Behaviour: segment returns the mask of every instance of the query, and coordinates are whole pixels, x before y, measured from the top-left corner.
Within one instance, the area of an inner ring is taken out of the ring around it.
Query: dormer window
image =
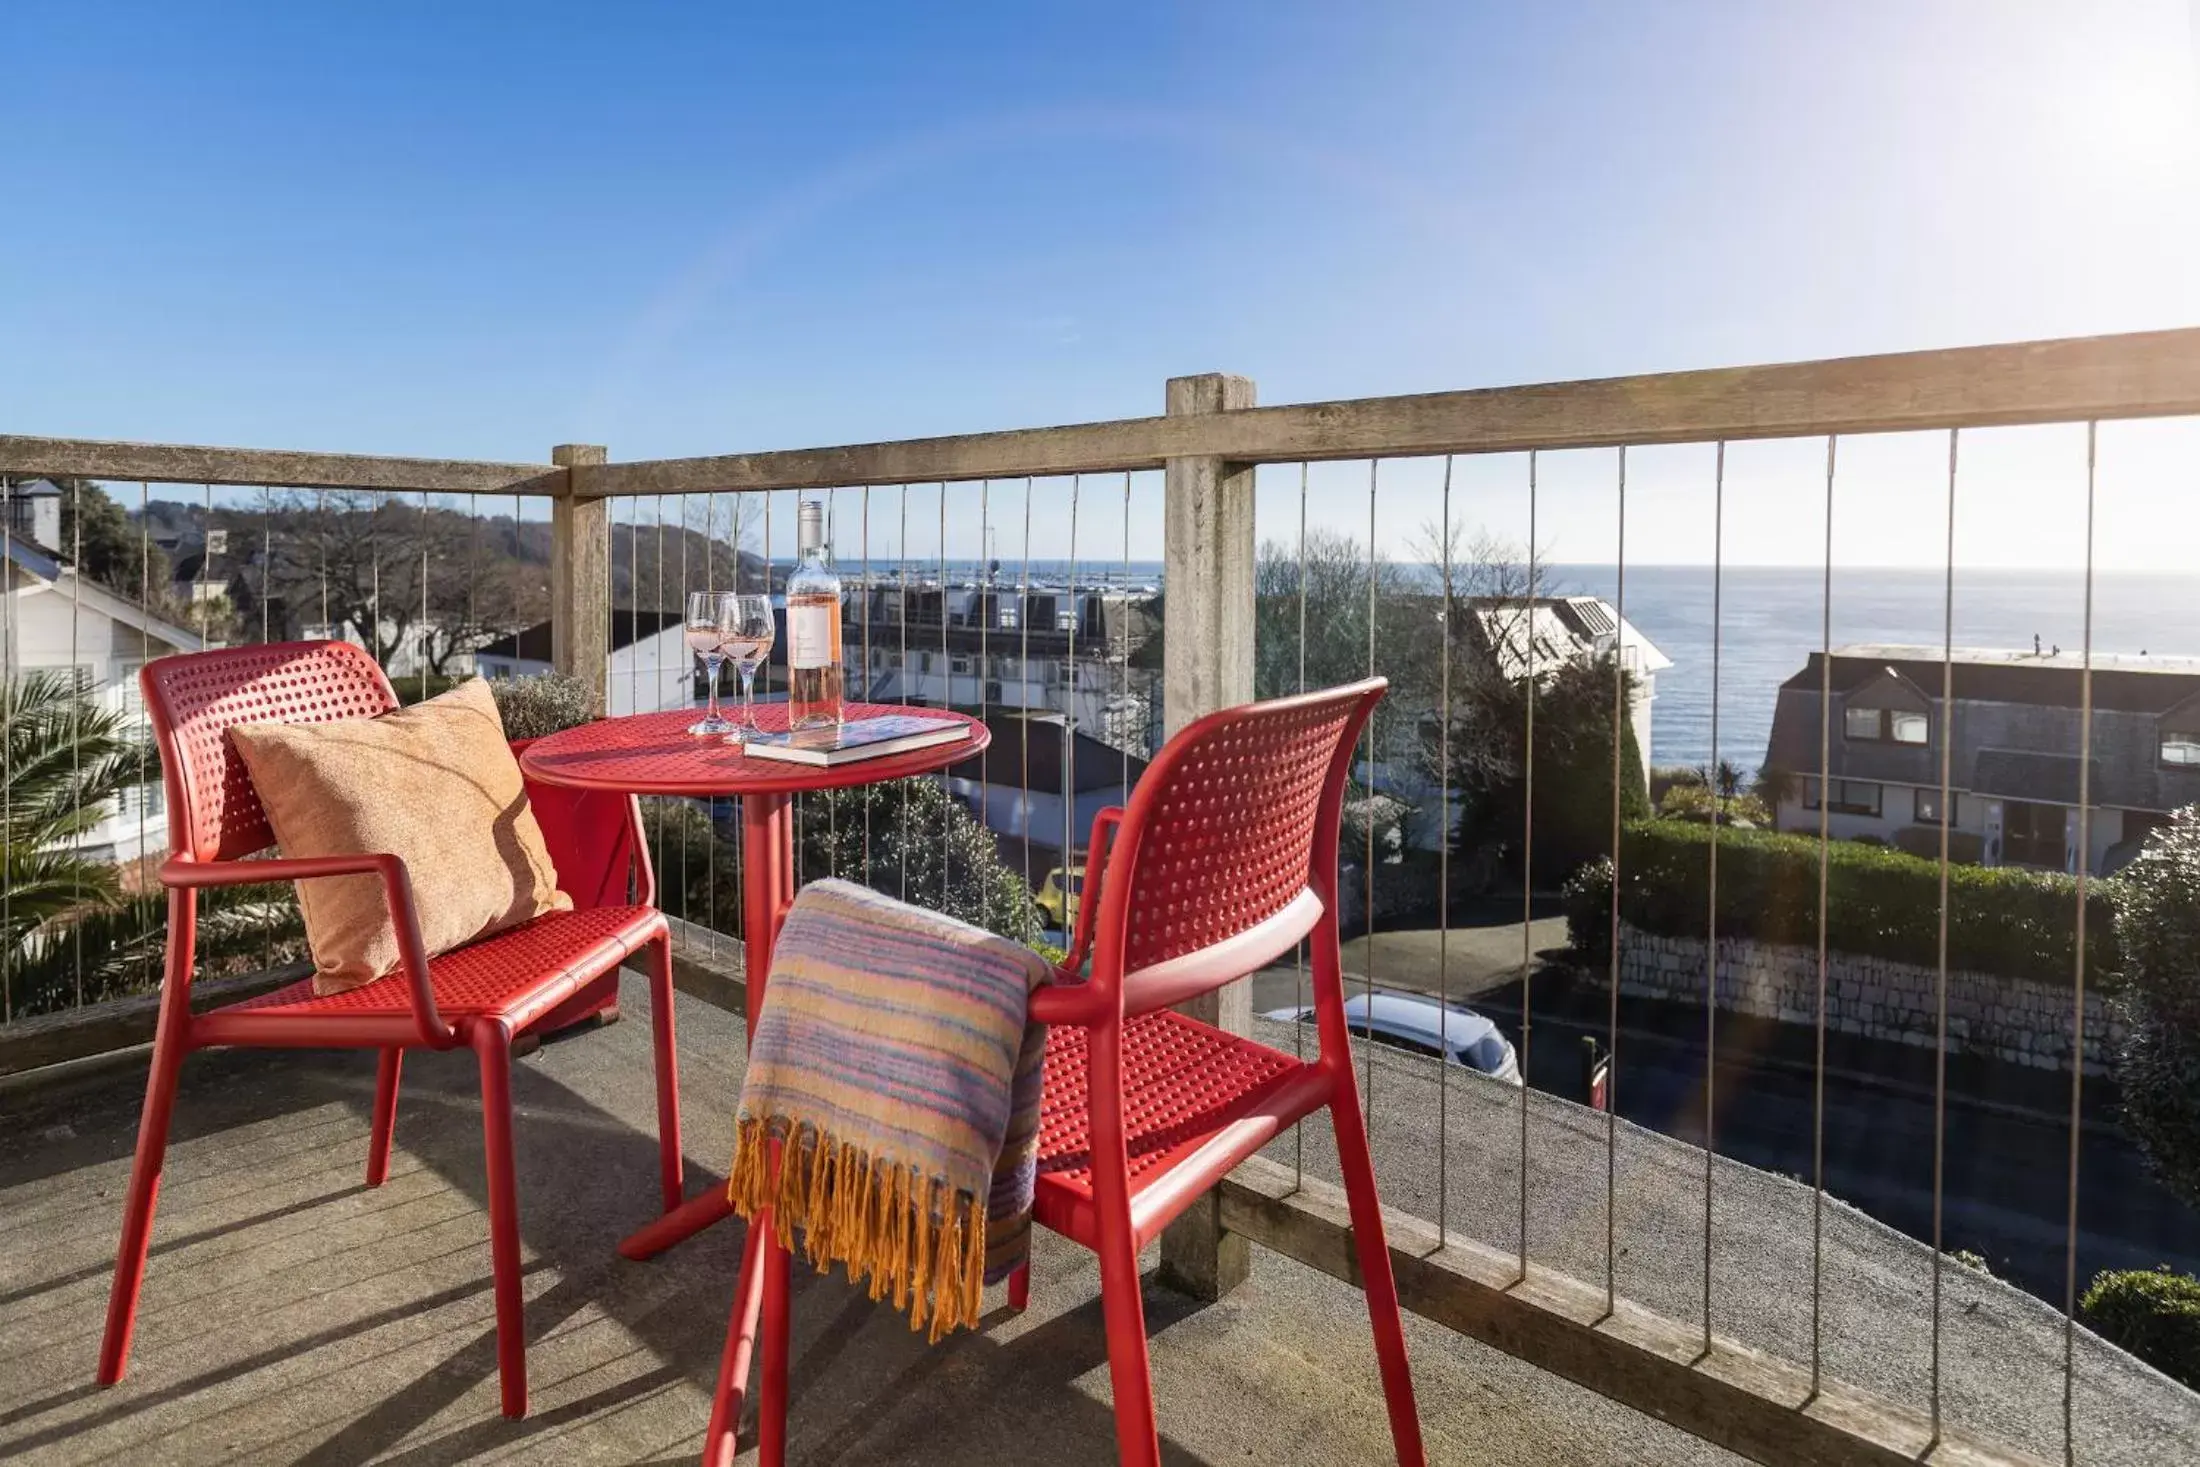
[[[1916,684],[1889,666],[1865,682],[1849,688],[1843,709],[1843,732],[1847,741],[1889,743],[1920,748],[1929,742],[1931,702]]]
[[[1844,734],[1851,741],[1872,741],[1921,746],[1929,742],[1929,717],[1923,712],[1896,708],[1850,706],[1844,710]]]
[[[2200,696],[2194,696],[2162,712],[2157,724],[2158,746],[2158,764],[2162,767],[2200,773]]]

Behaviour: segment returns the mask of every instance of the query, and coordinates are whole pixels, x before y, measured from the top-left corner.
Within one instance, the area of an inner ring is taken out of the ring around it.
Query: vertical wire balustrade
[[[1704,959],[1696,999],[1700,1130],[1694,1138],[1697,1202],[1696,1347],[1708,1356],[1735,1323],[1747,1329],[1747,1304],[1725,1303],[1721,1114],[1733,1104],[1720,1091],[1732,1066],[1751,1063],[1746,1052],[1730,1059],[1721,1040],[1731,999],[1722,991],[1720,958],[1729,903],[1720,862],[1732,837],[1732,816],[1714,780],[1705,853]],[[1832,857],[1839,842],[1823,796],[1813,801],[1818,874],[1814,1002],[1807,1026],[1810,1044],[1808,1375],[1814,1390],[1830,1380],[1826,1363],[1830,1256],[1826,1204],[1832,1182],[1827,1141],[1834,1125],[1827,1094],[1828,1038],[1835,1014],[1830,975],[1836,955],[1830,933],[1839,915],[1833,906]],[[1936,1153],[1931,1190],[1933,1226],[1925,1240],[1931,1270],[1923,1321],[1927,1357],[1921,1404],[1933,1439],[1946,1441],[1958,1425],[1946,1416],[1949,1246],[1943,1222],[1949,1203],[1950,1055],[1958,1045],[1950,1014],[1951,967],[1946,933],[1953,894],[1943,894],[1937,918],[1939,957],[1933,974],[1933,1139]],[[1616,871],[1608,919],[1611,946],[1603,1036],[1606,1058],[1625,1059],[1623,1042],[1632,1023],[1621,1010],[1621,954],[1630,939],[1620,901],[1626,839],[1621,783],[1632,775],[1624,760],[1634,669],[1626,631],[1614,633],[1610,710],[1612,761],[1610,850]],[[1731,690],[1728,683],[1730,453],[1726,439],[1708,439],[1709,562],[1708,769],[1719,770],[1729,755],[1724,716]],[[1608,1080],[1607,1114],[1601,1118],[1605,1194],[1603,1291],[1607,1310],[1616,1313],[1631,1289],[1620,1269],[1632,1250],[1631,1148],[1624,1134],[1617,1073]],[[1823,486],[1825,527],[1819,618],[1819,780],[1831,780],[1835,711],[1831,681],[1835,610],[1834,500],[1839,496],[1841,455],[1838,434],[1825,435]],[[1368,615],[1367,672],[1392,672],[1395,621],[1401,626],[1413,620],[1377,585],[1390,477],[1386,460],[1371,461],[1364,521],[1369,544],[1364,549]],[[2069,1367],[2062,1383],[2066,1403],[2077,1401],[2079,1136],[2083,1122],[2083,1060],[2071,1081],[2067,1255],[2062,1273],[2062,1315]],[[2092,481],[2097,426],[2089,423],[2087,509],[2086,624],[2079,651],[2084,660],[2077,851],[2092,851]],[[1612,613],[1626,627],[1634,570],[1626,549],[1638,530],[1630,445],[1618,445],[1612,488]],[[1448,1067],[1438,1067],[1432,1098],[1438,1153],[1430,1160],[1439,1240],[1449,1239],[1456,1182]],[[1949,433],[1948,519],[1939,699],[1943,709],[1955,703],[1954,569],[1957,556],[1953,519],[1959,430]],[[1515,1277],[1525,1279],[1530,1269],[1530,1168],[1534,1165],[1529,1096],[1520,1096],[1513,1246]],[[1310,495],[1303,486],[1298,497],[1291,581],[1295,628],[1289,652],[1305,667],[1309,638],[1307,520]],[[1447,609],[1458,592],[1449,551],[1453,526],[1452,458],[1447,456],[1433,490],[1436,506],[1438,562],[1425,568]],[[1432,997],[1448,1007],[1451,989],[1450,842],[1440,843]],[[1535,974],[1538,964],[1528,929],[1534,918],[1533,892],[1524,878],[1521,911],[1520,1048],[1523,1068],[1533,1068],[1529,1044],[1536,1008]],[[1370,880],[1366,930],[1356,945],[1366,965],[1362,994],[1379,992],[1377,922],[1372,902],[1383,878],[1372,830],[1361,834],[1359,856]],[[1533,860],[1535,809],[1536,677],[1522,702],[1524,809],[1530,813],[1521,830],[1522,870]],[[1534,450],[1527,457],[1528,539],[1540,552],[1530,556],[1519,603],[1525,613],[1546,590],[1538,537],[1541,463]],[[1448,831],[1452,822],[1449,738],[1453,723],[1449,716],[1437,720],[1438,828]],[[1381,793],[1386,749],[1373,741],[1361,753],[1368,794]],[[1454,693],[1448,636],[1436,654],[1436,697],[1449,710]],[[1940,810],[1953,810],[1952,743],[1943,733],[1940,754]],[[2073,1054],[2082,1050],[2085,1022],[2082,974],[2070,1018]],[[1942,850],[1936,864],[1944,892],[1955,857],[1946,847],[1954,816],[1942,819]],[[1303,1134],[1293,1137],[1288,1161],[1303,1186],[1309,1163]],[[1302,958],[1293,957],[1289,977],[1302,1003],[1305,996]],[[1357,1056],[1369,1092],[1377,1089],[1365,1050]],[[2062,1428],[2067,1457],[2075,1461],[2076,1426]],[[1384,1106],[1370,1104],[1371,1127],[1388,1120]],[[2082,966],[2089,956],[2081,934],[2077,962]],[[2078,903],[2091,874],[2081,872]],[[1992,1424],[1961,1423],[1967,1431]]]
[[[0,952],[0,1029],[19,1019],[91,1010],[107,1001],[153,990],[167,923],[153,872],[165,844],[169,812],[136,685],[137,669],[157,657],[196,648],[339,635],[374,649],[407,699],[430,693],[437,674],[471,666],[476,635],[484,499],[368,485],[290,487],[272,478],[123,481],[68,474],[59,546],[49,546],[57,611],[51,635],[23,646],[13,619],[17,596],[7,597],[8,698],[24,675],[46,673],[68,699],[59,724],[69,747],[55,752],[76,800],[56,847],[76,856],[59,880],[67,897],[33,934],[17,933],[11,880],[0,921],[14,935]],[[249,890],[209,900],[201,941],[209,978],[279,972],[302,951],[289,931],[288,903]],[[113,727],[122,769],[85,758],[95,719]],[[86,525],[119,513],[125,534],[87,561]],[[24,965],[32,948],[59,979],[28,995]],[[11,741],[5,799],[11,808],[17,793]],[[528,515],[514,499],[515,535]]]
[[[1137,647],[1129,609],[1135,599],[1128,571],[1116,586],[1086,562],[1090,488],[1072,475],[1059,485],[1035,483],[1028,492],[1026,550],[1014,583],[1005,588],[995,570],[993,485],[987,479],[810,490],[832,509],[846,616],[856,618],[844,637],[849,696],[952,707],[1018,725],[1019,747],[989,770],[957,769],[923,780],[945,793],[940,829],[913,829],[919,813],[909,786],[888,793],[892,846],[886,850],[887,891],[912,898],[944,891],[955,904],[987,901],[984,871],[968,870],[956,823],[967,815],[1006,866],[1023,871],[1023,890],[1037,894],[1050,872],[1037,863],[1041,851],[1061,850],[1062,882],[1074,889],[1091,793],[1090,741],[1114,740],[1113,787],[1127,795],[1145,716],[1108,714],[1110,689],[1129,699]],[[802,850],[822,839],[828,871],[860,875],[839,865],[841,812],[861,807],[850,855],[875,872],[874,798],[818,796],[798,803],[796,833]],[[705,510],[715,545],[718,525],[762,525],[764,561],[777,558],[776,525],[792,508],[760,491],[758,512]],[[706,856],[696,885],[704,909],[723,912],[739,884]],[[1050,563],[1039,553],[1038,521],[1045,505],[1071,554]],[[883,537],[894,543],[883,558],[872,544],[873,488],[890,494]],[[1059,754],[1055,787],[1038,789],[1042,738]],[[1038,926],[1019,916],[1012,930],[1036,940]],[[708,920],[696,923],[694,936],[709,946]],[[1124,564],[1129,564],[1129,515],[1125,516]],[[1134,488],[1126,477],[1123,504],[1131,506]],[[911,516],[934,523],[912,533]],[[1006,657],[1004,640],[1022,655]]]
[[[1679,441],[1699,442],[1711,450],[1711,624],[1709,730],[1712,764],[1719,761],[1727,731],[1722,722],[1722,701],[1732,691],[1728,676],[1729,639],[1726,625],[1730,595],[1739,599],[1741,583],[1728,584],[1729,444],[1724,432],[1707,431],[1685,440],[1670,433],[1645,434],[1638,443],[1609,430],[1585,433],[1579,442],[1554,435],[1547,442],[1511,441],[1503,449],[1467,446],[1456,454],[1460,459],[1500,450],[1526,453],[1528,544],[1526,583],[1519,604],[1526,648],[1526,688],[1521,703],[1523,818],[1520,834],[1522,944],[1519,986],[1519,1061],[1534,1082],[1530,1039],[1544,995],[1530,928],[1537,908],[1530,872],[1537,842],[1535,764],[1541,712],[1538,705],[1542,654],[1532,633],[1538,600],[1549,591],[1536,534],[1543,523],[1541,479],[1548,462],[1538,455],[1571,450],[1617,451],[1612,565],[1613,609],[1623,629],[1614,633],[1611,686],[1611,860],[1613,864],[1608,939],[1611,959],[1605,974],[1604,1053],[1612,1065],[1603,1132],[1603,1278],[1601,1292],[1607,1313],[1616,1313],[1628,1298],[1618,1269],[1624,1256],[1632,1262],[1626,1283],[1639,1293],[1661,1283],[1637,1272],[1629,1243],[1637,1207],[1649,1207],[1656,1199],[1638,1195],[1634,1176],[1639,1135],[1631,1128],[1622,1136],[1622,1091],[1632,1112],[1648,1097],[1631,1084],[1623,1084],[1623,1061],[1647,1065],[1648,1057],[1636,1060],[1633,1042],[1622,1057],[1622,945],[1632,940],[1623,922],[1622,891],[1634,873],[1628,868],[1621,782],[1629,776],[1622,757],[1630,717],[1628,655],[1625,630],[1631,571],[1627,549],[1638,525],[1630,521],[1630,449]],[[923,596],[925,615],[937,606],[940,658],[938,689],[943,705],[958,701],[954,626],[975,627],[977,661],[965,663],[973,672],[975,701],[983,714],[991,702],[994,633],[1010,631],[994,596],[991,478],[1025,478],[1023,566],[1017,583],[1017,611],[1013,627],[1018,651],[1017,711],[1032,712],[1035,569],[1044,547],[1034,543],[1033,480],[1046,484],[1046,492],[1064,499],[1048,507],[1055,532],[1066,528],[1069,554],[1053,574],[1066,576],[1066,613],[1057,596],[1052,629],[1045,630],[1049,658],[1057,657],[1066,808],[1062,850],[1064,881],[1074,880],[1077,810],[1076,739],[1098,727],[1104,736],[1116,736],[1118,719],[1101,716],[1109,688],[1098,684],[1093,708],[1084,707],[1086,665],[1092,644],[1084,595],[1104,573],[1093,555],[1080,555],[1081,502],[1089,488],[1077,469],[1040,466],[1035,474],[1003,459],[1003,473],[927,476],[917,481],[926,486],[937,483],[939,496],[938,594]],[[428,692],[441,645],[430,628],[442,604],[464,581],[464,610],[450,616],[471,626],[481,621],[473,603],[486,584],[475,573],[482,504],[471,493],[464,512],[468,525],[464,568],[438,553],[441,517],[460,512],[436,501],[436,491],[418,482],[310,486],[316,509],[303,519],[309,560],[317,550],[319,585],[301,584],[300,602],[309,603],[317,589],[321,605],[319,627],[334,627],[350,618],[365,625],[353,627],[380,650],[387,641],[392,659],[417,676],[421,693]],[[1837,1319],[1836,1246],[1849,1246],[1825,1200],[1838,1184],[1828,1142],[1846,1140],[1847,1121],[1834,1109],[1828,1087],[1829,1035],[1838,1008],[1833,975],[1840,952],[1830,932],[1839,916],[1833,859],[1839,837],[1834,820],[1835,504],[1840,488],[1839,461],[1846,456],[1839,441],[1843,434],[1874,433],[1888,430],[1853,417],[1837,417],[1838,405],[1824,408],[1826,419],[1815,431],[1800,417],[1772,436],[1824,442],[1824,544],[1820,573],[1815,791],[1816,899],[1810,1024],[1810,1214],[1807,1380],[1812,1393],[1839,1389],[1841,1369],[1850,1369],[1828,1355],[1856,1343],[1833,1329]],[[1950,712],[1955,706],[1958,684],[1956,631],[1957,493],[1960,449],[1974,426],[1967,422],[1937,424],[1947,434],[1946,523],[1941,592],[1940,747],[1938,751],[1937,929],[1932,973],[1932,1161],[1929,1237],[1923,1250],[1931,1269],[1923,1320],[1927,1362],[1922,1418],[1930,1440],[1948,1442],[1964,1437],[1980,1424],[1962,1421],[1958,1386],[1961,1336],[1951,1331],[1958,1317],[1952,1302],[1963,1297],[1956,1281],[1965,1276],[1947,1267],[1951,1200],[1948,1193],[1956,1162],[1949,1130],[1952,1096],[1950,1048],[1958,1041],[1952,1000],[1956,974],[1951,904],[1958,896],[1951,878],[1955,857],[1955,799],[1962,793],[1955,776]],[[2077,801],[2071,827],[2076,831],[2073,926],[2076,931],[2069,1012],[2067,1154],[2063,1161],[2064,1256],[2059,1301],[2061,1318],[2061,1399],[2057,1403],[2064,1461],[2077,1461],[2086,1395],[2080,1390],[2082,1334],[2077,1327],[2081,1264],[2080,1170],[2086,1089],[2084,1082],[2089,997],[2098,975],[2089,972],[2087,897],[2096,824],[2093,807],[2099,793],[2091,764],[2095,755],[2095,524],[2101,417],[2089,411],[2026,419],[2025,410],[1976,412],[1978,429],[2013,421],[2083,423],[2085,432],[2083,626],[2078,669]],[[1454,991],[1452,880],[1454,701],[1461,694],[1460,669],[1452,664],[1459,589],[1450,544],[1454,521],[1454,453],[1367,452],[1365,443],[1352,445],[1361,451],[1333,456],[1368,459],[1365,670],[1382,673],[1394,649],[1394,640],[1420,624],[1412,604],[1377,588],[1388,572],[1380,536],[1388,508],[1392,520],[1414,480],[1402,463],[1409,459],[1444,460],[1436,487],[1440,544],[1443,548],[1421,583],[1433,581],[1442,619],[1439,622],[1433,731],[1436,747],[1438,814],[1436,820],[1436,999],[1447,1008]],[[1729,1183],[1720,1174],[1721,1133],[1746,1123],[1731,1096],[1720,1096],[1716,1071],[1731,1058],[1722,1052],[1728,1045],[1720,1008],[1720,950],[1734,915],[1722,904],[1722,861],[1731,840],[1728,813],[1715,792],[1709,806],[1710,839],[1705,854],[1708,900],[1704,910],[1705,939],[1699,1034],[1701,1074],[1700,1176],[1696,1177],[1702,1234],[1700,1317],[1691,1333],[1698,1349],[1708,1354],[1728,1347],[1714,1323],[1745,1333],[1752,1327],[1750,1304],[1716,1272],[1724,1241],[1715,1226]],[[872,660],[874,612],[890,605],[899,648],[897,686],[902,697],[924,696],[930,678],[920,678],[912,662],[913,579],[927,569],[914,554],[907,535],[907,480],[881,482],[882,489],[898,488],[901,521],[893,559],[884,572],[898,583],[899,601],[873,599],[869,486],[861,488],[862,569],[853,602],[863,620],[859,685],[868,692],[879,680]],[[1395,882],[1405,881],[1404,872],[1379,872],[1376,825],[1380,797],[1399,786],[1392,741],[1410,739],[1405,700],[1385,708],[1381,736],[1371,727],[1361,755],[1369,820],[1359,844],[1366,929],[1361,991],[1370,998],[1377,992],[1378,894]],[[719,573],[718,531],[722,523],[732,544],[732,575],[745,577],[739,526],[747,519],[739,508],[721,517],[712,495],[683,489],[656,492],[655,601],[657,608],[666,605],[667,518],[663,501],[669,491],[677,504],[682,591],[698,580],[711,586]],[[640,662],[644,519],[639,499],[612,517],[614,537],[623,532],[627,543],[606,562],[603,605],[619,605],[619,573],[625,571],[626,648],[635,649],[623,671],[629,705],[643,702],[644,670]],[[1514,1276],[1528,1277],[1533,1224],[1543,1215],[1531,1205],[1530,1166],[1539,1159],[1533,1143],[1542,1097],[1519,1096],[1516,1195],[1509,1200],[1511,1237],[1478,1237],[1481,1224],[1469,1224],[1460,1238],[1461,1245],[1509,1243]],[[251,514],[238,503],[216,504],[215,487],[239,484],[257,493],[259,555],[263,565],[272,562],[281,546],[277,531],[279,477],[211,478],[188,486],[195,489],[203,528],[226,522],[234,542],[251,528]],[[1457,1122],[1448,1067],[1438,1067],[1433,1087],[1437,1157],[1434,1159],[1437,1241],[1449,1243],[1457,1219],[1451,1215],[1470,1188],[1451,1177],[1453,1150],[1471,1146],[1474,1127]],[[1296,613],[1296,682],[1303,687],[1309,675],[1309,494],[1305,484],[1311,460],[1290,453],[1251,453],[1247,457],[1270,464],[1299,465],[1296,606],[1264,623],[1287,626]],[[1367,1089],[1370,1131],[1394,1124],[1398,1104],[1413,1092],[1399,1080],[1407,1072],[1386,1059],[1379,1096],[1373,1045],[1362,1042],[1357,1064]],[[141,607],[156,599],[151,488],[161,480],[137,480],[136,584]],[[1025,892],[1036,890],[1030,733],[1028,722],[1018,757],[1023,767],[1013,826],[1020,831]],[[976,489],[977,570],[960,601],[953,583],[954,549],[969,539],[948,502],[966,486]],[[836,521],[844,498],[837,489],[806,484],[722,490],[737,503],[760,493],[766,586],[770,590],[774,493],[830,495]],[[1124,724],[1137,721],[1131,706],[1131,619],[1126,611],[1118,652],[1118,639],[1103,623],[1103,661],[1120,659],[1120,666],[1097,671],[1115,689]],[[718,871],[714,838],[705,856],[706,927],[716,930],[719,882],[734,873]],[[0,1023],[11,1023],[21,1016],[14,976],[17,953],[7,953],[7,967],[0,969]],[[1129,582],[1132,561],[1132,468],[1123,471],[1122,575]],[[360,607],[356,612],[332,604],[332,578],[364,572]],[[689,529],[690,497],[703,498],[701,573],[691,580]],[[212,637],[216,604],[211,595],[199,597],[186,613],[203,638]],[[264,589],[255,609],[258,635],[263,641],[279,632],[273,598]],[[92,995],[81,950],[66,990],[67,1004],[82,1005]],[[158,838],[148,801],[140,799],[130,810],[142,846]],[[1294,1174],[1311,1186],[1318,1160],[1297,1140],[1292,1147]],[[364,529],[363,544],[346,544],[343,565],[331,564],[331,532]],[[996,802],[981,779],[974,794],[975,813],[981,825],[990,825]],[[67,657],[73,667],[81,654],[77,621],[85,615],[79,596],[72,611]],[[1121,792],[1128,795],[1133,772],[1128,738],[1118,737]],[[140,658],[156,654],[151,617],[141,617],[136,629]],[[511,495],[514,548],[526,537],[528,522],[517,492]],[[420,625],[409,638],[392,622],[400,596]],[[351,506],[334,511],[363,517],[361,523],[341,524],[327,510],[332,495]],[[2088,401],[2102,416],[2126,416],[2110,396]],[[1304,997],[1303,961],[1293,958],[1290,979],[1295,995]],[[1622,1150],[1626,1150],[1628,1230],[1622,1230]],[[18,620],[0,626],[0,643],[21,635]],[[402,587],[409,561],[417,559],[418,587]],[[1766,437],[1761,426],[1743,423],[1737,437]],[[253,628],[240,618],[225,634],[251,636]],[[901,881],[908,890],[908,842],[902,843]],[[82,525],[79,491],[72,485],[71,514]],[[1386,935],[1402,924],[1387,915],[1380,919]],[[1560,1246],[1540,1231],[1534,1236],[1540,1246]],[[619,626],[614,616],[611,645],[620,648]],[[1296,1024],[1293,1044],[1303,1052],[1303,1035]],[[688,860],[687,841],[679,841],[679,862]],[[72,558],[82,555],[81,539],[71,542]],[[0,920],[12,922],[12,908],[0,908]],[[864,851],[867,865],[872,834],[866,829]],[[662,848],[667,827],[660,825],[655,832]],[[1733,418],[1706,426],[1735,427]],[[1151,461],[1139,460],[1135,469],[1151,469]],[[682,678],[682,688],[692,690],[695,680]],[[1116,468],[1093,468],[1089,472],[1112,473]],[[1991,391],[2017,391],[2004,383]],[[1066,522],[1055,512],[1067,504]],[[1128,598],[1127,584],[1114,594]],[[677,883],[685,901],[688,884]],[[2141,389],[2118,387],[2129,395]]]

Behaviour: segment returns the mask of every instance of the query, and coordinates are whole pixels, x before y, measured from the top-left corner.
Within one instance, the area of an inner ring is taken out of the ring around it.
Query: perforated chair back
[[[252,854],[273,845],[274,837],[245,768],[226,731],[243,722],[322,722],[381,715],[399,704],[383,670],[364,649],[344,642],[316,641],[247,646],[157,659],[140,669],[140,681],[162,767],[169,815],[170,852],[197,860],[228,860]]]
[[[1339,818],[1354,743],[1388,682],[1371,681],[1225,710],[1197,721],[1168,742],[1134,792],[1104,874],[1096,982],[1121,974],[1125,1011],[1138,1012],[1176,1002],[1239,977],[1294,946],[1334,906]]]

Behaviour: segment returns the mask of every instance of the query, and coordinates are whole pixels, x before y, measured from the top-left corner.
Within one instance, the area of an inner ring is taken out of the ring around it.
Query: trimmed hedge
[[[2072,981],[2075,955],[2076,882],[2065,875],[2008,868],[1951,866],[1948,873],[1949,967],[2054,983]],[[1938,864],[1890,848],[1835,841],[1827,847],[1828,946],[1836,951],[1932,967],[1938,964],[1941,874]],[[1813,837],[1722,827],[1719,831],[1719,936],[1816,947],[1821,844]],[[1678,820],[1651,820],[1626,826],[1621,844],[1621,919],[1642,930],[1663,935],[1703,937],[1707,927],[1711,826]],[[1578,873],[1565,889],[1570,941],[1596,961],[1608,959],[1612,864],[1601,860]],[[2100,979],[2121,968],[2107,882],[2088,883],[2088,974]]]
[[[2109,1271],[2098,1275],[2081,1300],[2083,1318],[2099,1335],[2190,1388],[2200,1389],[2200,1279],[2161,1267],[2152,1270]]]

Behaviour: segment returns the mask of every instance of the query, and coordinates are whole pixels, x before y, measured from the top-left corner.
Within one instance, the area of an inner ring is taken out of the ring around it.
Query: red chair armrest
[[[1026,1016],[1031,1022],[1078,1027],[1092,1027],[1104,1017],[1089,984],[1074,979],[1044,985],[1031,992]]]
[[[186,890],[346,875],[379,875],[399,946],[400,966],[406,977],[419,1040],[423,1046],[440,1049],[456,1047],[459,1038],[439,1013],[429,975],[429,965],[409,877],[404,861],[392,853],[359,855],[204,862],[171,855],[158,870],[163,886]]]
[[[1067,954],[1061,966],[1071,974],[1079,973],[1089,952],[1100,890],[1114,834],[1124,815],[1122,807],[1109,807],[1095,818],[1077,900],[1077,912]]]

